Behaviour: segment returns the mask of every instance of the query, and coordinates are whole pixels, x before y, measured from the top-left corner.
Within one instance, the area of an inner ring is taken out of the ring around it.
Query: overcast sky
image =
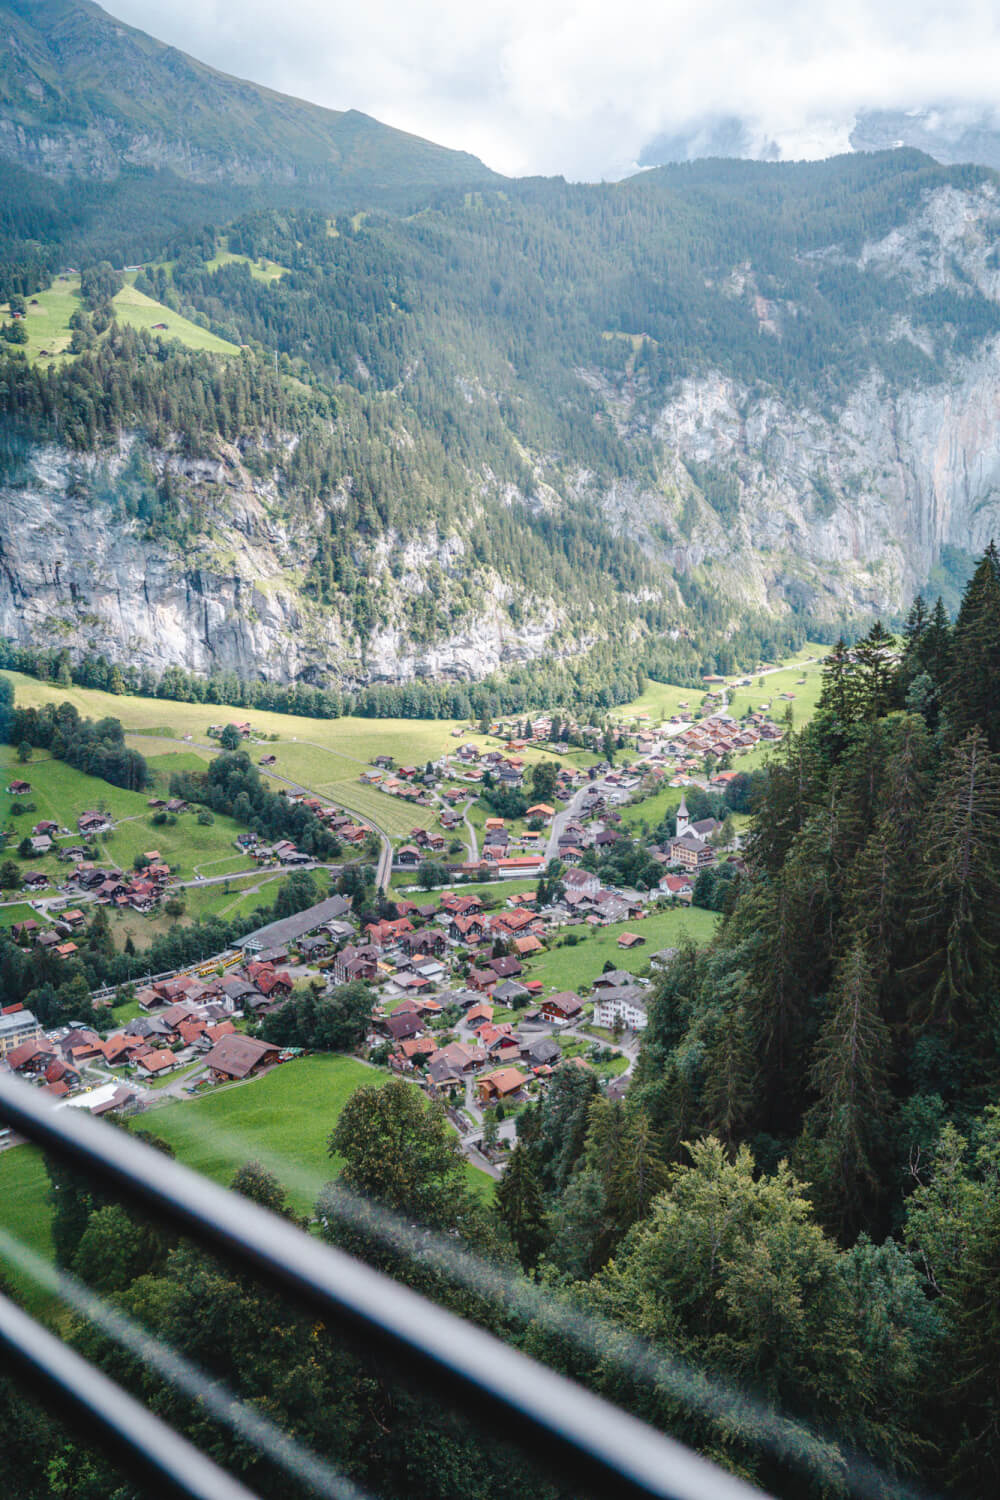
[[[843,147],[855,108],[908,107],[941,101],[975,104],[996,99],[1000,65],[1000,4],[995,0],[351,0],[103,0],[110,12],[226,71],[334,108],[354,108],[452,147],[468,149],[505,174],[560,173],[575,180],[617,176],[630,169],[648,140],[714,113],[745,117],[762,137],[777,138],[786,156],[821,155]]]

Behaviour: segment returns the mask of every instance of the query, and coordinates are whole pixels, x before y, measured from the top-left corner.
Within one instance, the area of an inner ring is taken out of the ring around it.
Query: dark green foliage
[[[293,803],[269,789],[246,751],[217,755],[204,773],[176,773],[171,777],[170,788],[172,796],[207,804],[214,812],[229,814],[266,840],[289,839],[304,851],[324,860],[340,854],[341,844],[303,803]],[[284,916],[314,903],[318,894],[309,872],[296,872],[277,899],[287,909],[278,913]]]
[[[264,1039],[282,1046],[292,1046],[321,1051],[344,1052],[356,1048],[364,1039],[370,1026],[375,997],[364,983],[356,982],[336,987],[327,994],[314,993],[312,986],[296,991],[282,1006],[265,1017],[259,1032]]]
[[[123,727],[118,719],[106,718],[96,721],[81,718],[73,703],[63,702],[58,705],[47,704],[40,708],[15,708],[9,719],[8,732],[12,741],[28,747],[29,755],[31,746],[49,749],[53,755],[80,770],[128,790],[140,791],[148,784],[149,775],[144,756],[125,745]]]

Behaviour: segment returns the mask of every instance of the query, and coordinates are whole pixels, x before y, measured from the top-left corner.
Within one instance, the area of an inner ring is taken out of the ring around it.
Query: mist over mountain
[[[739,115],[707,114],[654,137],[643,146],[636,165],[644,168],[714,157],[767,161],[817,160],[851,150],[868,152],[907,148],[919,150],[944,165],[971,163],[1000,169],[1000,116],[993,104],[936,103],[904,109],[863,109],[838,117],[789,121],[782,129]]]

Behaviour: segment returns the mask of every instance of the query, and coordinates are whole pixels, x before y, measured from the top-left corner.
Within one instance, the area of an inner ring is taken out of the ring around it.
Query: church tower
[[[684,793],[682,791],[682,797],[676,815],[676,837],[681,838],[689,831],[690,825],[690,820]]]

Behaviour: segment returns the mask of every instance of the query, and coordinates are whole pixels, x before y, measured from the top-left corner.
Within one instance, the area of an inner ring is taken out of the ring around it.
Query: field
[[[12,748],[4,745],[0,749],[0,785],[6,786],[13,777],[29,781],[32,788],[30,798],[37,810],[12,821],[17,842],[39,821],[48,818],[73,831],[77,843],[76,818],[84,810],[105,808],[119,822],[100,846],[120,868],[131,869],[135,855],[156,849],[183,879],[201,873],[226,873],[226,866],[217,867],[216,861],[237,859],[232,868],[247,868],[248,859],[238,855],[232,844],[242,826],[232,819],[218,814],[211,826],[200,825],[192,813],[181,814],[174,825],[153,825],[147,794],[124,790],[38,752],[28,764],[19,763]],[[37,869],[60,878],[67,870],[52,855],[24,862],[24,870]],[[158,792],[165,792],[167,779],[159,762],[153,762]],[[10,801],[0,803],[6,819]]]
[[[41,1151],[33,1146],[18,1146],[0,1152],[0,1226],[19,1239],[30,1249],[46,1259],[52,1259],[51,1214],[47,1199],[49,1183]],[[0,1261],[3,1276],[10,1281],[29,1313],[41,1313],[51,1301],[48,1293],[39,1289],[30,1279]]]
[[[650,680],[642,695],[628,703],[608,710],[608,716],[616,723],[625,723],[645,714],[651,727],[681,711],[680,703],[686,702],[693,711],[698,709],[704,689],[679,687]]]
[[[238,347],[190,321],[137,290],[134,286],[126,284],[112,301],[118,322],[137,328],[152,331],[161,323],[166,324],[166,329],[156,329],[164,338],[178,340],[189,348],[230,355],[239,353]]]
[[[256,261],[245,255],[232,253],[225,249],[220,249],[212,259],[206,262],[207,270],[214,271],[228,264],[241,263],[248,265],[253,279],[268,283],[273,282],[288,273],[288,268],[266,257],[262,257]]]
[[[337,1174],[340,1162],[327,1156],[326,1142],[346,1101],[358,1086],[381,1084],[387,1075],[348,1057],[318,1056],[296,1060],[243,1085],[229,1087],[202,1098],[159,1104],[140,1118],[140,1124],[173,1145],[178,1160],[226,1186],[239,1166],[253,1160],[262,1162],[281,1179],[296,1210],[311,1216],[319,1188]],[[0,1153],[0,1226],[47,1259],[51,1258],[51,1215],[47,1200],[48,1182],[40,1150],[22,1145]],[[23,1295],[29,1311],[43,1309],[51,1299],[0,1262],[0,1266]],[[468,1185],[485,1198],[492,1195],[492,1179],[467,1163]]]
[[[630,829],[640,828],[645,823],[651,831],[655,829],[669,813],[673,812],[679,804],[683,789],[666,786],[641,802],[634,805],[626,805],[620,809],[624,825]]]
[[[68,351],[71,337],[69,319],[82,305],[79,298],[79,277],[59,275],[54,281],[52,287],[30,298],[26,316],[28,343],[22,346],[30,358],[59,355]],[[138,291],[127,283],[113,299],[116,318],[121,324],[152,330],[155,324],[165,323],[164,337],[177,339],[188,347],[226,354],[238,353],[237,347],[195,324]]]
[[[596,930],[584,926],[563,929],[562,935],[576,932],[582,940],[574,946],[553,947],[525,965],[526,977],[558,990],[577,990],[592,983],[609,960],[616,967],[636,975],[646,971],[652,954],[665,947],[676,946],[685,934],[699,944],[709,941],[718,921],[717,915],[698,908],[669,910],[651,915],[637,922],[614,924]],[[625,931],[634,931],[645,939],[644,945],[629,950],[619,949],[617,938]]]

